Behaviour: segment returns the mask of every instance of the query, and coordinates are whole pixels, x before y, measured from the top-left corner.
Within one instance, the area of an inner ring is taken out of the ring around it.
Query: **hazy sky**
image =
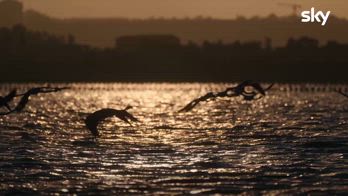
[[[185,17],[208,16],[216,18],[233,18],[237,15],[249,16],[259,15],[264,16],[274,12],[278,15],[288,15],[292,13],[292,8],[285,6],[278,6],[279,2],[287,3],[292,2],[301,4],[303,6],[302,10],[314,7],[326,11],[330,10],[335,15],[348,18],[348,0],[20,0],[24,3],[25,9],[34,9],[51,16],[63,18],[80,17],[119,17],[138,18],[161,17],[174,17],[181,18]]]

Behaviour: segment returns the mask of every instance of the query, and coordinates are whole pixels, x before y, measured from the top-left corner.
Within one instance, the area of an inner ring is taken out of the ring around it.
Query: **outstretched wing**
[[[340,90],[336,92],[338,92],[338,93],[346,97],[347,98],[348,98],[348,94],[346,94],[341,90]]]
[[[190,111],[197,105],[201,102],[206,101],[212,98],[216,98],[217,97],[214,93],[210,92],[205,95],[198,98],[192,101],[183,108],[178,112],[188,112]]]
[[[269,91],[274,85],[274,83],[272,83],[272,84],[268,86],[268,87],[263,90],[265,91]]]
[[[251,83],[250,86],[251,86],[257,91],[264,96],[266,95],[265,91],[259,83]]]
[[[181,112],[188,112],[192,110],[197,104],[198,106],[199,101],[200,103],[199,99],[196,99],[194,100],[189,103],[183,108],[178,111]]]
[[[97,128],[100,122],[106,119],[106,118],[114,116],[117,112],[117,110],[106,108],[108,109],[102,109],[95,112],[91,114],[89,114],[85,120],[86,127],[88,128],[95,137],[99,136],[99,132]]]
[[[28,103],[29,101],[30,94],[26,94],[28,93],[24,94],[18,103],[14,110],[18,112],[21,112],[25,107]]]
[[[235,97],[239,95],[237,94],[236,93],[236,87],[230,87],[232,88],[227,88],[225,91],[219,92],[215,94],[215,97]]]
[[[17,94],[17,90],[15,89],[13,90],[9,93],[9,94],[4,97],[5,102],[7,102],[7,103],[12,101],[16,96]]]
[[[16,95],[18,98],[18,96],[22,96],[27,94],[32,95],[36,95],[40,93],[49,93],[58,92],[64,90],[70,89],[70,87],[55,88],[49,87],[35,87],[30,89],[26,92],[22,94]]]
[[[41,87],[37,88],[33,88],[36,89],[38,93],[49,93],[62,91],[70,88],[68,87],[61,87],[63,88],[57,87]]]

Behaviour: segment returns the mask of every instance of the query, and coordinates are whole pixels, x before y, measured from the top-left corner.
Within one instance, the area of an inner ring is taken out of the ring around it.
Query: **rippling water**
[[[249,194],[257,193],[270,194],[316,193],[339,193],[343,194],[348,192],[348,99],[324,89],[305,92],[289,90],[289,85],[278,85],[263,99],[253,102],[246,102],[239,98],[227,98],[201,104],[190,113],[175,113],[191,100],[209,91],[223,90],[227,85],[206,84],[74,84],[72,90],[57,93],[34,96],[24,112],[0,118],[0,193],[87,194],[212,194],[216,193]],[[83,121],[87,114],[96,110],[107,107],[122,109],[129,105],[134,107],[130,112],[143,122],[130,126],[113,117],[105,121],[100,127],[102,135],[97,141],[93,140]],[[15,87],[23,91],[31,85],[2,85],[1,95],[6,94],[8,89]]]

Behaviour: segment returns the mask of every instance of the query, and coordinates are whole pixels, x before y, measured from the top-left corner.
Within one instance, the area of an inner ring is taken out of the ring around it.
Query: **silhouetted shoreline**
[[[286,46],[274,48],[272,46],[272,40],[268,38],[263,41],[239,42],[239,41],[229,44],[221,42],[204,42],[202,46],[191,42],[183,45],[178,38],[172,35],[143,35],[122,37],[116,40],[118,46],[111,48],[103,49],[77,44],[73,36],[57,36],[42,32],[28,30],[23,26],[18,25],[11,28],[0,28],[0,53],[2,72],[0,82],[113,82],[231,82],[249,79],[268,82],[287,82],[344,83],[348,82],[346,75],[348,71],[348,59],[346,55],[348,44],[342,44],[332,41],[322,46],[315,39],[304,37],[297,39],[290,38]]]
[[[346,54],[348,47],[347,41],[348,21],[332,16],[325,28],[315,24],[302,24],[296,16],[280,17],[273,15],[263,18],[256,17],[248,19],[241,17],[231,20],[221,20],[209,18],[179,19],[145,19],[141,20],[119,19],[55,19],[32,10],[24,10],[21,2],[10,0],[0,2],[0,47],[1,83],[8,82],[234,82],[252,79],[257,81],[291,83],[298,82],[327,83],[347,83],[348,63],[348,58]]]

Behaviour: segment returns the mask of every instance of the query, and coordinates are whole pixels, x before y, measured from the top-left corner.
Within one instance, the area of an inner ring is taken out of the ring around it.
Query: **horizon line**
[[[251,16],[237,15],[236,16],[231,18],[217,17],[204,15],[188,16],[177,17],[177,16],[168,17],[164,16],[152,16],[141,18],[143,17],[136,17],[114,16],[107,17],[103,16],[97,16],[91,17],[87,16],[81,17],[60,17],[52,16],[48,14],[38,11],[34,9],[27,9],[23,11],[23,13],[30,12],[34,12],[52,19],[63,20],[115,20],[119,19],[128,20],[195,20],[199,19],[204,20],[218,20],[225,21],[242,19],[246,20],[261,19],[265,19],[269,18],[274,17],[281,19],[288,18],[295,18],[293,17],[302,18],[298,15],[294,15],[290,14],[286,15],[279,15],[274,13],[270,13],[267,15],[255,15]],[[340,16],[334,14],[329,15],[334,18],[344,20],[348,20],[348,17]]]

